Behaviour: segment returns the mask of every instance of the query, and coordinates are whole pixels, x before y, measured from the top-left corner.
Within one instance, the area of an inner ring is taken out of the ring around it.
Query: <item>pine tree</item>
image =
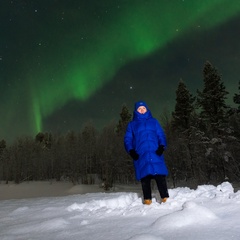
[[[198,94],[197,102],[199,107],[201,108],[200,115],[208,133],[213,134],[213,136],[218,135],[220,129],[224,124],[226,120],[227,104],[226,106],[225,100],[228,93],[217,70],[208,60],[205,64],[203,71],[203,75],[204,87],[202,92],[198,90],[197,92]]]
[[[116,130],[117,134],[123,136],[126,130],[128,124],[131,119],[132,115],[133,114],[130,114],[129,110],[126,105],[123,105],[120,115],[120,119],[116,128]]]
[[[185,130],[189,128],[190,127],[191,115],[192,114],[194,109],[193,104],[196,98],[191,95],[185,84],[181,79],[176,90],[176,101],[175,110],[172,114],[173,118],[172,125],[174,129],[183,130]]]
[[[238,86],[239,93],[234,95],[233,99],[234,103],[238,105],[238,110],[240,110],[240,80],[239,83],[239,88]]]
[[[6,174],[5,168],[7,169],[8,166],[6,166],[6,156],[4,156],[6,151],[6,142],[5,140],[1,140],[0,143],[0,172],[1,170],[0,175],[0,180],[3,180]]]
[[[238,105],[238,108],[232,108],[231,111],[231,115],[229,119],[229,124],[231,128],[234,132],[234,134],[240,141],[240,82],[239,80],[239,85],[238,90],[239,88],[239,94],[235,94],[233,98],[234,103]]]
[[[118,139],[118,145],[116,154],[117,156],[117,160],[120,165],[120,169],[119,167],[121,173],[122,179],[125,182],[132,182],[134,179],[134,172],[133,167],[132,160],[126,152],[124,148],[124,137],[127,127],[127,126],[130,121],[132,117],[132,115],[126,105],[123,105],[122,108],[120,115],[120,119],[116,127],[116,131]]]
[[[96,172],[96,159],[97,141],[98,133],[95,127],[92,122],[87,122],[82,132],[82,139],[83,141],[82,148],[83,146],[82,159],[85,162],[82,162],[83,175],[82,178],[82,183],[91,183],[92,185],[92,179],[88,179],[92,176],[88,174],[92,174]]]
[[[200,115],[202,123],[203,129],[209,139],[206,143],[207,149],[205,162],[207,163],[206,167],[205,172],[207,172],[207,181],[216,180],[222,181],[229,177],[229,168],[232,163],[228,162],[225,157],[229,149],[228,143],[229,144],[228,138],[229,134],[228,119],[229,115],[229,107],[225,104],[226,97],[228,93],[216,68],[212,66],[210,62],[206,62],[204,67],[203,72],[204,87],[202,92],[198,90],[198,97],[197,102],[200,109]],[[229,152],[230,156],[232,154]]]
[[[173,119],[171,123],[171,128],[172,132],[168,140],[171,146],[168,146],[167,156],[170,160],[170,170],[172,178],[175,183],[180,179],[185,179],[185,181],[197,179],[202,182],[204,177],[201,173],[201,168],[200,164],[199,164],[204,157],[204,148],[203,139],[204,133],[200,132],[198,124],[199,122],[198,116],[196,112],[194,103],[196,98],[190,93],[185,84],[181,79],[176,90],[176,101],[175,110],[172,114]],[[176,156],[176,152],[178,153]],[[168,156],[168,154],[172,156]]]
[[[6,150],[6,142],[3,138],[0,142],[0,156],[4,150],[5,148]]]

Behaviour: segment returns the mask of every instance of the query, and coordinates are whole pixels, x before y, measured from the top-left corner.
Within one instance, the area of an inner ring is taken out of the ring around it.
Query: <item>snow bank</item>
[[[163,238],[155,236],[151,234],[138,234],[140,235],[136,235],[130,238],[129,240],[164,240]]]
[[[190,227],[188,226],[199,224],[197,225],[204,224],[209,224],[209,222],[217,219],[217,217],[212,211],[205,207],[199,205],[194,202],[190,201],[189,202],[185,202],[181,211],[177,211],[168,215],[159,218],[153,225],[154,228],[162,229],[164,228],[168,228],[168,229],[173,228]]]
[[[89,202],[86,202],[82,204],[79,204],[75,203],[68,207],[67,208],[67,209],[69,212],[77,210],[80,211],[87,210],[91,211],[95,211],[101,208],[110,209],[122,209],[127,208],[132,205],[131,204],[139,199],[137,193],[131,193],[127,194],[121,193],[116,193],[109,195],[110,194],[106,194],[106,196],[104,199],[98,200],[93,200]]]

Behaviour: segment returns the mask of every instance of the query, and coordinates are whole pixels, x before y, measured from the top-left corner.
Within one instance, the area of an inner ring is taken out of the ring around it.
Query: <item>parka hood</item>
[[[133,115],[133,120],[138,120],[151,118],[152,116],[151,112],[147,105],[145,101],[139,101],[135,103],[135,105]],[[142,114],[137,111],[137,109],[141,106],[142,106],[146,107],[147,111],[145,114]]]
[[[146,108],[148,111],[148,107],[146,103],[147,102],[142,101],[139,101],[135,103],[135,108],[134,109],[135,111],[141,106],[147,107]]]

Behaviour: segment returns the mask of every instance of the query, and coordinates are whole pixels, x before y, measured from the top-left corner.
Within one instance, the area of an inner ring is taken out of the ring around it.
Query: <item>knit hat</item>
[[[141,106],[143,106],[147,108],[148,110],[147,104],[143,101],[139,101],[135,103],[135,110],[136,110]]]

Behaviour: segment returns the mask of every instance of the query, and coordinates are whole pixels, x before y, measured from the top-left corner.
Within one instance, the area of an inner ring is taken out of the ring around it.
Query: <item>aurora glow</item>
[[[61,1],[32,1],[20,4],[15,1],[11,3],[0,3],[2,9],[7,10],[1,19],[1,28],[5,29],[4,38],[0,40],[1,69],[4,73],[0,78],[4,93],[1,99],[1,127],[0,138],[19,133],[35,134],[44,130],[43,122],[55,112],[63,107],[69,102],[75,100],[83,103],[95,94],[114,78],[115,74],[122,68],[133,61],[146,58],[155,52],[165,48],[170,43],[196,29],[205,32],[239,15],[240,7],[238,1],[218,0],[199,0],[191,1],[185,0],[161,1],[157,0],[143,1],[111,1],[85,1],[63,0]],[[17,125],[15,131],[13,127],[13,122]],[[14,57],[15,61],[10,58]]]

